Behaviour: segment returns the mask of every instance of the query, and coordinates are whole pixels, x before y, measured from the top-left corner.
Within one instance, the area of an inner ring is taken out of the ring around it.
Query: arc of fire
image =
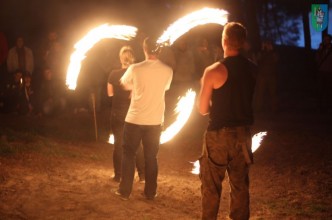
[[[124,40],[130,40],[136,36],[137,28],[135,27],[123,25],[111,25],[105,24],[93,29],[78,42],[75,44],[74,48],[76,49],[70,58],[70,63],[67,70],[66,84],[70,90],[75,90],[77,84],[77,80],[81,67],[81,62],[85,59],[85,55],[96,43],[105,38],[112,38]],[[166,30],[157,41],[157,43],[166,46],[172,45],[178,38],[196,26],[212,23],[223,25],[227,22],[227,16],[228,14],[225,10],[208,8],[203,8],[203,9],[193,12],[179,19],[171,25]],[[186,95],[180,99],[174,112],[178,114],[176,121],[167,128],[161,135],[161,143],[165,143],[174,137],[182,128],[188,119],[193,108],[196,93],[190,89]],[[109,138],[109,143],[114,143],[114,138],[111,134]]]
[[[224,10],[220,9],[206,8],[200,9],[202,10],[195,11],[179,19],[169,26],[160,37],[157,41],[157,43],[161,44],[166,46],[171,45],[180,37],[186,33],[193,28],[200,25],[211,24],[218,24],[223,26],[227,23],[228,19],[228,12]]]
[[[66,84],[70,90],[75,90],[77,83],[77,79],[80,72],[81,66],[81,62],[85,59],[85,55],[96,43],[105,38],[111,38],[123,40],[129,40],[135,37],[137,32],[137,28],[135,27],[124,25],[113,25],[103,24],[93,29],[74,45],[75,50],[72,54],[70,58],[70,63],[67,70],[66,80]]]

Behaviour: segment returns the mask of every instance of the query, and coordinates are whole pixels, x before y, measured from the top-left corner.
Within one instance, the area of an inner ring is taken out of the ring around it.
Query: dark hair
[[[158,55],[160,51],[160,47],[159,46],[156,42],[156,39],[154,38],[149,37],[145,38],[145,39],[143,43],[143,47],[146,52],[151,55]]]

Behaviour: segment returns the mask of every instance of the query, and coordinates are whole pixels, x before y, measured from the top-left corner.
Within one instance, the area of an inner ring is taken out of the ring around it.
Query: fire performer
[[[200,171],[202,202],[202,219],[217,219],[222,189],[222,182],[227,171],[231,190],[230,195],[230,218],[240,220],[245,219],[249,219],[250,214],[249,207],[249,166],[253,161],[251,146],[251,140],[250,127],[253,123],[253,115],[252,102],[255,84],[256,72],[256,66],[246,58],[239,53],[244,44],[246,39],[246,28],[240,23],[232,22],[227,24],[224,28],[221,41],[224,52],[224,60],[215,63],[205,69],[201,82],[201,88],[198,105],[199,111],[203,116],[209,114],[210,120],[204,139],[202,156],[200,159]]]
[[[112,99],[111,120],[111,128],[114,135],[113,165],[114,169],[114,176],[111,178],[116,182],[120,182],[121,175],[122,157],[123,130],[125,118],[129,107],[131,92],[124,90],[120,83],[120,79],[123,75],[129,66],[135,62],[135,58],[133,49],[129,46],[124,46],[120,49],[119,56],[121,65],[121,69],[113,70],[110,74],[108,80],[107,88],[108,96]],[[144,158],[143,151],[141,146],[137,152],[136,165],[139,177],[139,181],[143,183],[145,181],[144,172]]]
[[[159,145],[162,125],[164,119],[165,105],[165,93],[170,87],[173,73],[171,68],[158,59],[159,48],[155,41],[151,38],[146,38],[143,43],[143,48],[145,56],[145,61],[131,65],[120,80],[125,88],[132,91],[131,101],[128,112],[125,119],[123,145],[122,173],[119,188],[115,193],[124,200],[128,200],[132,190],[135,168],[135,161],[136,153],[141,141],[143,145],[145,164],[145,179],[144,196],[148,199],[154,199],[157,194],[157,183],[158,169],[157,154],[159,149]]]

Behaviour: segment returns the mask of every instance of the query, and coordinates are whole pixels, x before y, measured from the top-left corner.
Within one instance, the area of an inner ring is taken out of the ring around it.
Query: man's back
[[[131,103],[125,121],[130,123],[142,125],[157,125],[162,123],[164,118],[165,102],[164,98],[165,94],[165,91],[169,89],[172,78],[172,69],[168,66],[158,60],[147,60],[140,63],[130,66],[122,79],[121,79],[124,84],[130,84],[133,86],[132,90],[132,94]]]

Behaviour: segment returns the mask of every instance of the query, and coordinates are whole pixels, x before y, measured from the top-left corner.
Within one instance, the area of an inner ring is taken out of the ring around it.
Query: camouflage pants
[[[233,128],[225,128],[215,131],[207,131],[205,135],[205,139],[203,147],[203,154],[200,160],[200,175],[201,183],[202,205],[202,219],[217,219],[221,196],[222,190],[222,182],[225,176],[225,172],[227,171],[229,178],[229,182],[231,190],[230,195],[230,218],[233,219],[240,220],[249,219],[249,173],[249,164],[252,163],[251,140],[250,130],[249,127],[237,127]]]

